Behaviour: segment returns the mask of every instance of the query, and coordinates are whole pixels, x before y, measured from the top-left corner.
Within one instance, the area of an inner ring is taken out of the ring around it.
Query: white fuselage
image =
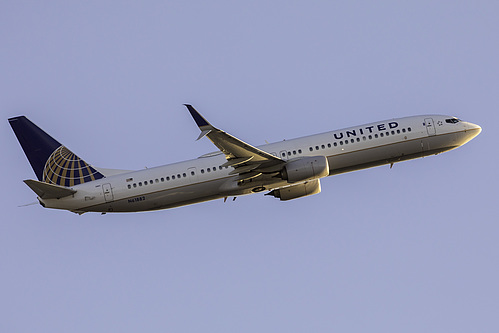
[[[263,190],[271,190],[291,185],[286,181],[277,177],[263,175],[253,180],[238,182],[238,175],[228,175],[234,168],[221,166],[227,161],[223,153],[218,152],[195,159],[168,165],[115,175],[72,187],[77,191],[74,195],[59,199],[39,199],[44,207],[70,210],[77,213],[92,212],[132,212],[154,210],[176,207],[204,201],[248,194]],[[481,132],[481,128],[474,124],[462,121],[455,123],[445,122],[452,117],[441,115],[427,115],[395,119],[263,145],[257,148],[286,160],[309,156],[326,156],[329,164],[329,175],[337,174],[411,159],[439,153],[459,147],[469,141]]]

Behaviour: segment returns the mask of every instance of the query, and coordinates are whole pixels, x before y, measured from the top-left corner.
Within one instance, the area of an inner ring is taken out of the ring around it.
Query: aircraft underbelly
[[[213,191],[216,182],[210,182],[210,184],[203,183],[186,185],[181,187],[166,189],[160,189],[147,193],[139,194],[132,196],[128,196],[124,198],[117,198],[115,201],[89,207],[81,208],[85,211],[104,212],[133,212],[155,210],[180,206],[192,203],[200,202],[216,198],[220,195],[215,191]]]
[[[255,181],[239,185],[234,181],[234,177],[226,177],[210,181],[187,185],[180,187],[168,189],[163,189],[153,192],[117,200],[111,203],[105,203],[91,207],[84,208],[81,210],[99,212],[132,212],[156,210],[177,207],[211,200],[220,199],[229,196],[239,196],[253,193],[251,189],[272,183],[278,183],[277,179],[270,181],[263,182]]]
[[[402,142],[394,144],[388,144],[384,146],[380,146],[349,152],[343,153],[329,157],[329,163],[332,173],[334,174],[336,170],[358,166],[371,163],[378,161],[385,161],[387,164],[389,160],[416,153],[421,151],[421,145],[419,140],[412,140],[410,141]]]
[[[401,161],[430,155],[435,154],[452,149],[457,147],[460,140],[457,138],[455,133],[450,133],[430,137],[426,136],[406,141],[369,148],[356,151],[342,153],[328,157],[331,175],[363,169],[370,167],[393,163]]]

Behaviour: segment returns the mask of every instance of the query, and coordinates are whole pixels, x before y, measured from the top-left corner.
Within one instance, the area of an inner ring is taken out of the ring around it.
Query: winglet
[[[199,113],[192,105],[188,104],[184,104],[187,108],[193,118],[198,126],[199,127],[201,128],[207,126],[211,126],[211,124],[203,117],[199,114]]]
[[[202,138],[208,134],[214,129],[215,129],[206,119],[199,114],[199,113],[192,105],[188,104],[183,104],[185,105],[201,131],[200,136],[196,139],[198,140]]]

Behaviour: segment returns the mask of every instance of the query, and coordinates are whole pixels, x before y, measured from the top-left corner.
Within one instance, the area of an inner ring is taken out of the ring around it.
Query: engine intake
[[[329,168],[327,158],[324,156],[315,156],[313,157],[306,157],[296,160],[289,161],[285,166],[281,172],[282,178],[290,183],[302,182],[307,180],[318,179],[329,175]]]

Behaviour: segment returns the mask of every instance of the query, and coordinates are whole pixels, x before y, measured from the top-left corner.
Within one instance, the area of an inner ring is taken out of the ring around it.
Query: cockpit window
[[[459,122],[462,120],[455,118],[452,118],[444,120],[447,122],[445,123],[449,123],[454,124]]]

